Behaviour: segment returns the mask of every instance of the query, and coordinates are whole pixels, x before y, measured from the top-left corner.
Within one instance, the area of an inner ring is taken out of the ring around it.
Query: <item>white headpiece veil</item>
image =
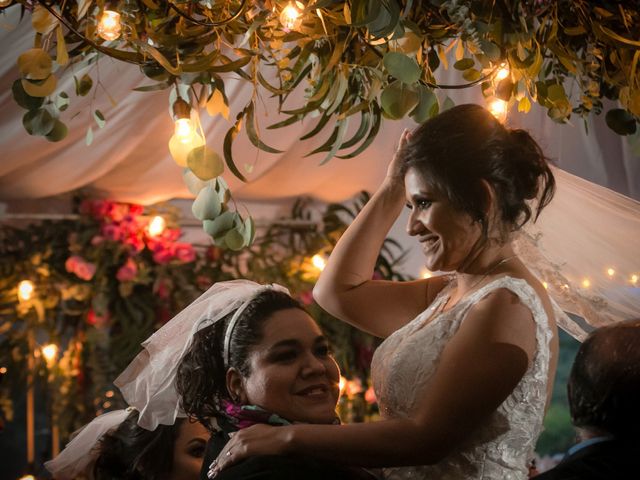
[[[113,411],[100,415],[76,432],[63,451],[52,460],[45,462],[44,466],[56,480],[72,480],[81,475],[88,476],[89,471],[99,455],[99,440],[108,432],[118,427],[129,415],[134,410],[131,408]]]
[[[288,290],[280,285],[262,285],[246,280],[235,280],[216,283],[198,298],[157,331],[142,344],[144,349],[117,378],[114,383],[121,391],[126,401],[140,411],[138,423],[141,427],[152,431],[159,424],[172,425],[177,417],[184,417],[175,383],[175,379],[180,362],[190,347],[195,333],[201,329],[213,324],[238,309],[243,309],[257,294],[266,289],[274,289],[289,294]]]

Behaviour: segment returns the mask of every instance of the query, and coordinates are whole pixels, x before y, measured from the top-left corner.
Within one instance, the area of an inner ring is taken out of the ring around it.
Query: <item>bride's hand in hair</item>
[[[403,162],[405,161],[402,152],[411,137],[412,133],[409,129],[405,129],[401,135],[396,150],[387,170],[387,174],[385,180],[386,184],[394,186],[401,186],[404,190],[404,175]]]
[[[221,471],[246,459],[249,457],[261,455],[278,455],[287,454],[286,450],[291,438],[291,427],[275,427],[262,424],[259,424],[240,430],[233,435],[221,451],[209,468],[208,478],[214,478]]]

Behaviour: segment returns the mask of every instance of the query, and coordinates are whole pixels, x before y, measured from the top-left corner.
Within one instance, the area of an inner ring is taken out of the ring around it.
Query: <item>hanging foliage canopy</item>
[[[435,89],[481,88],[484,96],[498,103],[502,112],[512,107],[527,113],[534,102],[540,104],[557,123],[602,112],[604,97],[619,101],[619,107],[605,112],[608,125],[620,135],[631,135],[640,146],[640,135],[636,133],[640,112],[640,12],[636,1],[538,0],[435,0],[418,2],[410,0],[169,0],[69,0],[63,1],[17,0],[30,15],[35,33],[34,47],[21,55],[18,61],[21,76],[13,85],[14,100],[26,109],[23,123],[28,133],[56,141],[65,137],[64,111],[72,100],[69,93],[56,90],[57,80],[67,70],[87,72],[76,76],[76,95],[87,95],[99,81],[96,61],[101,55],[137,65],[151,83],[138,89],[144,91],[167,89],[177,130],[169,145],[176,162],[187,169],[188,182],[194,194],[201,196],[196,214],[219,246],[239,249],[251,243],[253,226],[236,212],[213,226],[213,222],[226,212],[229,193],[216,179],[226,165],[237,178],[247,180],[232,158],[232,143],[242,129],[256,147],[268,152],[278,152],[267,143],[255,122],[261,96],[277,96],[284,119],[266,129],[284,128],[310,115],[318,121],[301,139],[322,135],[327,139],[311,153],[325,153],[323,163],[334,157],[351,158],[364,151],[378,134],[382,120],[409,117],[420,123],[449,105],[434,94]],[[253,84],[254,92],[237,115],[224,140],[223,153],[209,150],[198,122],[198,111],[229,117],[225,84],[238,78]],[[450,68],[460,71],[458,85],[438,84],[438,70]],[[105,125],[103,113],[94,111],[96,126]],[[87,143],[93,140],[93,129],[88,127]]]

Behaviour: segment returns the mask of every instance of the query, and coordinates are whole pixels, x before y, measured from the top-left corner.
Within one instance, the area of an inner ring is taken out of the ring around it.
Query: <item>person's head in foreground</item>
[[[640,424],[640,318],[601,328],[590,334],[580,347],[574,362],[568,383],[568,396],[572,422],[580,431],[582,439],[599,436],[610,436],[620,441],[640,444],[639,428]]]
[[[216,418],[221,423],[230,423],[239,428],[255,423],[299,422],[304,423],[333,423],[336,419],[335,411],[339,393],[339,369],[331,354],[328,342],[317,324],[302,308],[298,302],[282,291],[264,288],[248,302],[219,321],[195,333],[192,345],[179,366],[177,377],[177,387],[185,413],[208,425],[208,418]]]
[[[144,429],[137,424],[138,412],[132,408],[126,411],[110,412],[96,419],[77,435],[62,453],[51,462],[47,462],[46,466],[56,479],[62,480],[73,479],[79,476],[99,480],[195,480],[199,477],[209,433],[199,422],[192,422],[184,418],[177,419],[173,425],[160,425],[152,431]]]
[[[410,133],[399,150],[400,172],[403,176],[408,204],[412,211],[407,229],[410,235],[418,236],[423,246],[429,270],[453,271],[465,267],[487,246],[505,244],[511,235],[531,219],[535,220],[552,198],[555,190],[555,181],[544,154],[527,131],[507,129],[487,110],[478,105],[468,104],[454,107],[430,119]],[[531,201],[537,199],[537,203],[532,210]]]

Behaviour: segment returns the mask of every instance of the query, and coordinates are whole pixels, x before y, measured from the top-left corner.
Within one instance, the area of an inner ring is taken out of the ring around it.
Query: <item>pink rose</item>
[[[155,243],[152,248],[153,254],[153,259],[155,263],[162,264],[167,264],[172,260],[173,256],[172,252],[170,248],[166,248],[162,243]]]
[[[144,241],[138,236],[130,236],[125,240],[125,244],[131,247],[134,252],[137,253],[141,252],[144,249],[145,245]]]
[[[181,262],[186,263],[193,262],[196,258],[196,254],[194,249],[192,245],[187,243],[175,243],[172,247],[173,253],[176,258]]]
[[[79,278],[87,281],[92,279],[94,275],[96,270],[96,266],[92,263],[88,262],[81,257],[76,255],[73,255],[67,259],[65,263],[65,267],[68,272],[73,273]]]
[[[172,229],[167,228],[162,232],[161,236],[162,238],[163,239],[170,242],[175,242],[181,235],[181,230],[179,229]]]
[[[373,404],[377,402],[377,398],[376,397],[375,392],[372,386],[370,386],[366,391],[364,395],[364,397],[365,401],[369,404]]]
[[[115,241],[119,241],[122,237],[122,231],[118,225],[112,224],[107,224],[102,226],[102,235],[108,240]]]
[[[128,258],[124,265],[119,268],[116,274],[116,278],[121,282],[131,281],[137,276],[138,270],[136,263],[134,262],[132,258]]]

